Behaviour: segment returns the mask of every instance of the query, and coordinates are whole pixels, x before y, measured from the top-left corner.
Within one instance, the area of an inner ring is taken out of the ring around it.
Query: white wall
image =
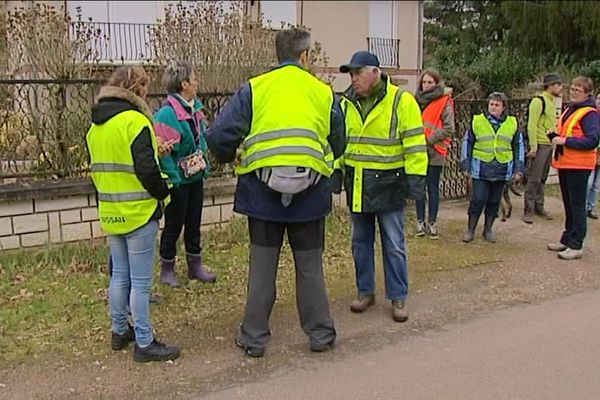
[[[297,19],[296,14],[297,6],[295,0],[287,1],[260,1],[260,9],[263,14],[263,20],[266,24],[269,20],[271,21],[270,26],[273,28],[280,28],[282,22],[292,24],[296,24]]]
[[[67,4],[71,17],[75,19],[76,13],[76,8],[81,6],[83,20],[87,20],[90,16],[94,22],[112,22],[135,23],[143,23],[147,24],[154,23],[164,15],[164,11],[165,1],[140,1],[118,0],[84,1],[80,0],[69,0]]]

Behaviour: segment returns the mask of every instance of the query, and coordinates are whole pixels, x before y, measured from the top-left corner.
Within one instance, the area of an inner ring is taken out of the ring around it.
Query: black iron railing
[[[96,95],[104,80],[0,80],[0,184],[26,180],[85,176],[87,164],[87,154],[85,148],[85,136],[90,124],[90,111]],[[458,198],[467,195],[467,184],[459,169],[460,143],[473,115],[485,111],[487,100],[455,100],[455,107],[457,136],[452,144],[442,178],[441,191],[444,198]],[[210,122],[218,114],[230,97],[230,93],[200,93],[199,97],[205,105],[205,112]],[[529,99],[509,99],[508,112],[516,116],[523,128]],[[153,110],[157,110],[165,97],[164,93],[153,93],[148,95],[147,102]],[[219,165],[213,158],[214,176],[232,175],[231,165]]]
[[[94,34],[89,39],[94,50],[93,55],[94,60],[101,61],[123,62],[130,61],[141,61],[152,60],[155,56],[151,38],[153,34],[153,29],[157,24],[127,23],[114,23],[76,21],[71,23],[71,34],[73,35],[77,31],[88,30]]]
[[[373,37],[368,37],[367,40],[368,50],[377,55],[381,66],[398,68],[400,60],[399,53],[400,43],[400,39],[379,38]]]

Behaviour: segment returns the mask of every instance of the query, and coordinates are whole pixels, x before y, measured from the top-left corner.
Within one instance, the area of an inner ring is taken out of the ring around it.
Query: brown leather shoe
[[[409,318],[407,305],[405,300],[393,300],[392,303],[392,318],[397,322],[406,322]]]
[[[357,299],[352,302],[350,307],[352,312],[358,313],[362,313],[363,312],[369,307],[374,305],[375,303],[375,297],[374,295],[368,296],[363,296],[359,295]]]
[[[533,224],[534,220],[533,217],[533,213],[529,212],[525,212],[523,216],[522,217],[522,221],[528,224]]]
[[[544,209],[540,209],[542,210],[536,210],[535,213],[537,215],[544,219],[549,220],[553,220],[553,217]]]

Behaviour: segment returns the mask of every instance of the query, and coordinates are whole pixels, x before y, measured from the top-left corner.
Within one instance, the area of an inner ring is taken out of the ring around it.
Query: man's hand
[[[527,157],[531,159],[534,159],[537,155],[537,149],[533,150],[534,149],[530,150],[527,154]]]
[[[241,164],[241,160],[243,151],[241,148],[238,148],[236,151],[235,157],[233,163],[236,166]]]

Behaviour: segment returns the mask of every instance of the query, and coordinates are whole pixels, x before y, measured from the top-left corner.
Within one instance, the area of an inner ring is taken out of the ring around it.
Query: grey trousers
[[[552,145],[538,145],[537,153],[535,158],[531,159],[527,169],[527,182],[525,190],[524,202],[525,212],[533,212],[537,210],[543,210],[544,206],[544,191],[546,180],[547,180],[551,164],[552,156]]]
[[[250,262],[247,299],[244,318],[238,336],[238,341],[246,347],[263,348],[269,343],[271,336],[269,320],[276,297],[276,279],[278,262],[284,234],[286,230],[294,258],[296,275],[296,301],[302,329],[309,337],[311,342],[317,344],[327,344],[336,339],[336,332],[330,314],[324,279],[322,258],[323,254],[325,219],[302,223],[289,223],[266,221],[253,218],[248,218],[251,247],[250,248]]]

